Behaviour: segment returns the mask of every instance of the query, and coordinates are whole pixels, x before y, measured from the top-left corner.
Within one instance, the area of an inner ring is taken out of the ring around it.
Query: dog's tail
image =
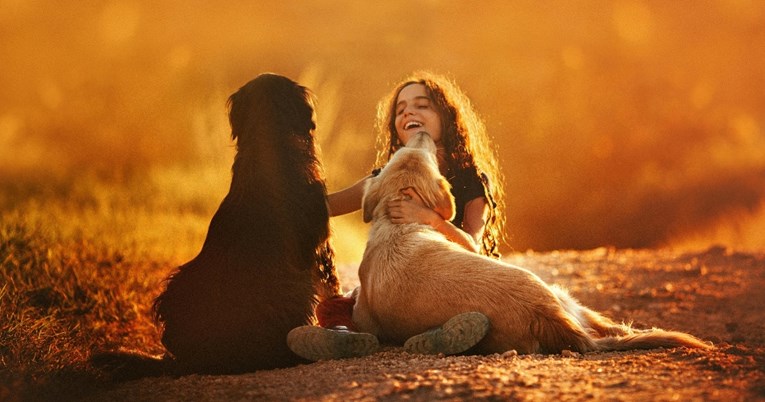
[[[175,360],[167,355],[157,356],[134,350],[121,350],[117,351],[98,352],[93,354],[90,359],[92,366],[110,375],[113,380],[118,381],[126,381],[138,379],[146,377],[156,377],[174,374],[177,368]]]
[[[713,349],[712,345],[701,340],[691,335],[685,333],[673,331],[667,331],[659,329],[650,329],[652,330],[641,331],[622,336],[611,336],[593,339],[597,347],[598,351],[621,351],[641,349],[669,348],[682,347],[705,349]]]

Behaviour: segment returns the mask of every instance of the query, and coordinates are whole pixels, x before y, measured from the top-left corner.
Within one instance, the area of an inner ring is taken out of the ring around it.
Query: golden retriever
[[[359,271],[360,284],[353,313],[353,321],[359,331],[372,333],[384,341],[400,344],[409,338],[442,324],[457,314],[470,311],[481,312],[491,320],[491,330],[472,351],[485,354],[515,350],[519,353],[559,353],[565,349],[579,352],[677,347],[710,348],[711,346],[688,334],[657,329],[638,330],[619,324],[580,304],[562,288],[548,285],[528,270],[470,252],[451,242],[428,226],[417,224],[392,224],[386,213],[387,200],[398,196],[401,189],[412,186],[428,207],[438,210],[454,210],[448,184],[438,171],[434,143],[426,133],[420,133],[395,154],[379,175],[367,183],[362,203],[364,221],[373,222]]]

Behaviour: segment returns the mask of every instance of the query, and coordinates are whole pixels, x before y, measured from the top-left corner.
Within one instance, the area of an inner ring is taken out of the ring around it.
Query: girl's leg
[[[308,360],[317,361],[366,356],[377,351],[379,347],[379,341],[374,335],[367,333],[352,332],[345,329],[330,329],[319,326],[308,325],[295,328],[287,334],[287,345],[294,353]]]
[[[287,335],[287,344],[294,353],[309,360],[317,361],[364,356],[376,352],[379,347],[379,341],[375,336],[369,333],[356,332],[352,319],[353,309],[355,303],[354,292],[344,296],[340,296],[322,301],[316,308],[319,326],[302,326],[294,329]]]
[[[355,303],[355,299],[351,297],[340,296],[322,301],[316,308],[316,312],[319,326],[330,329],[338,327],[344,327],[349,330],[355,331],[352,319],[353,307]]]

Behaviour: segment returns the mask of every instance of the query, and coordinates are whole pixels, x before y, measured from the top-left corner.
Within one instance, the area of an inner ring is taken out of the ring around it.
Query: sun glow
[[[331,12],[316,3],[294,10],[274,1],[220,7],[201,2],[183,6],[139,0],[106,2],[98,6],[76,3],[61,4],[55,16],[37,2],[3,0],[0,15],[0,57],[3,61],[0,100],[0,186],[52,187],[93,176],[109,182],[162,180],[163,190],[180,198],[207,196],[210,206],[220,201],[234,155],[224,108],[227,96],[255,75],[268,70],[287,75],[310,87],[317,97],[318,138],[329,191],[339,190],[369,173],[374,160],[373,125],[376,103],[400,77],[424,67],[452,75],[473,101],[499,151],[507,187],[508,243],[503,250],[616,247],[652,247],[677,243],[689,237],[703,238],[721,224],[742,228],[758,218],[765,187],[761,173],[765,167],[765,99],[761,89],[763,60],[757,57],[764,41],[757,28],[765,16],[765,6],[756,1],[713,1],[692,7],[676,2],[644,2],[632,0],[547,7],[496,2],[468,10],[460,4],[426,3],[428,21],[415,21],[404,4],[352,5]],[[360,258],[366,226],[353,217],[332,220],[340,259],[353,265]],[[719,230],[709,241],[765,247],[749,229]],[[466,28],[461,32],[441,30],[458,23]],[[386,21],[407,21],[394,31]],[[217,172],[214,184],[206,180],[207,171]]]

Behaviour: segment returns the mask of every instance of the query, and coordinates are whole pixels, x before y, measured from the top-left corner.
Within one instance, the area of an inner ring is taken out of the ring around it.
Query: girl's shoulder
[[[455,196],[458,194],[468,200],[481,197],[485,198],[489,203],[492,208],[496,207],[496,203],[494,199],[489,176],[484,172],[480,172],[474,167],[461,170],[455,173],[449,181],[452,186]]]
[[[481,196],[484,194],[487,188],[488,180],[484,180],[485,174],[479,173],[476,168],[467,168],[458,170],[448,179],[454,190],[465,193],[469,196],[472,195],[476,197]]]
[[[488,176],[483,172],[479,172],[477,168],[473,167],[468,167],[470,168],[459,169],[454,172],[449,179],[451,181],[478,186],[488,186],[489,182]]]

